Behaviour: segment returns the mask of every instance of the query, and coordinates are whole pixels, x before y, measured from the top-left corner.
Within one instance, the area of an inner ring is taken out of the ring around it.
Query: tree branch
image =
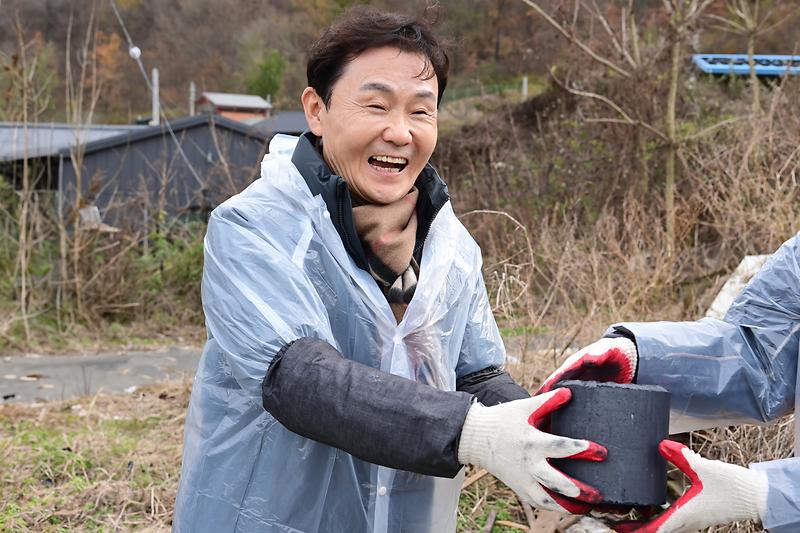
[[[669,138],[665,133],[648,123],[634,119],[629,115],[617,104],[607,97],[596,93],[575,89],[568,86],[562,82],[551,72],[552,79],[560,86],[572,94],[600,101],[605,104],[619,114],[623,119],[617,123],[625,123],[630,125],[643,127],[661,139],[665,141],[669,142]],[[614,119],[604,119],[602,121],[608,122]]]
[[[708,127],[694,134],[686,136],[680,139],[679,142],[684,142],[696,140],[717,130],[728,125],[738,122],[742,120],[747,117],[734,117],[734,118],[725,120]]]
[[[618,74],[626,78],[631,78],[632,76],[629,72],[608,60],[600,56],[585,44],[579,40],[548,14],[537,4],[531,0],[520,0],[532,8],[567,39],[576,45],[594,60],[609,68]]]

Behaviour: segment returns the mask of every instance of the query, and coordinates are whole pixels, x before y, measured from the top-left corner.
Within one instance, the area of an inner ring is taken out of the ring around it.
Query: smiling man
[[[486,468],[534,506],[579,512],[601,499],[599,492],[551,468],[548,458],[604,459],[606,450],[594,443],[549,435],[536,426],[571,397],[567,388],[532,398],[502,370],[505,353],[482,279],[480,250],[454,214],[445,185],[429,162],[437,141],[437,111],[447,81],[448,57],[424,21],[360,7],[347,12],[312,47],[307,65],[308,85],[301,97],[310,129],[299,138],[276,136],[262,165],[262,178],[212,212],[205,241],[203,303],[209,337],[195,379],[186,425],[183,465],[174,518],[175,532],[453,532],[456,527],[456,509],[466,463]]]
[[[347,178],[350,192],[365,203],[390,204],[407,195],[428,162],[437,141],[437,115],[438,81],[425,57],[387,46],[365,51],[347,65],[346,71],[336,83],[336,90],[321,97],[313,86],[305,89],[302,98],[311,130],[317,137],[326,139],[322,149],[323,156],[333,172]]]

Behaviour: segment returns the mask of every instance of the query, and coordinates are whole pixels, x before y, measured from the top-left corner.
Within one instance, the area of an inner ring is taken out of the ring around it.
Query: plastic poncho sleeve
[[[723,321],[707,318],[694,322],[622,323],[611,328],[623,327],[634,335],[639,354],[637,383],[662,385],[670,391],[672,409],[682,414],[708,420],[707,427],[713,426],[716,422],[743,421],[771,421],[794,410],[800,330],[800,242],[796,236],[782,246],[751,281],[734,303]]]
[[[285,228],[286,237],[279,243],[262,231],[277,225],[256,218],[275,216],[268,210],[261,209],[255,201],[252,206],[241,195],[212,211],[205,240],[204,272],[202,286],[203,304],[209,336],[216,341],[224,356],[224,362],[240,387],[253,403],[262,405],[261,385],[269,364],[280,349],[299,337],[315,337],[334,343],[325,307],[303,270],[292,261],[293,231],[302,234],[304,227]]]
[[[796,410],[798,374],[798,357],[800,353],[800,237],[796,236],[781,246],[735,300],[723,321],[708,318],[693,322],[624,323],[611,328],[625,328],[634,335],[639,353],[638,383],[662,385],[671,392],[671,408],[678,416],[670,429],[672,433],[704,427],[750,421],[767,422]],[[762,516],[763,526],[774,533],[800,531],[800,459],[793,458],[752,465],[768,474],[769,488],[766,516]]]
[[[469,288],[471,299],[459,363],[471,364],[482,369],[459,380],[461,392],[445,391],[371,368],[345,358],[329,344],[312,339],[300,339],[279,354],[271,366],[263,387],[264,408],[293,432],[338,448],[369,462],[407,471],[443,477],[454,477],[461,468],[457,455],[459,436],[473,395],[488,405],[530,396],[507,375],[493,365],[503,361],[504,350],[490,308],[481,276],[476,276]]]
[[[753,464],[749,468],[766,473],[769,485],[766,512],[761,518],[763,527],[771,533],[795,533],[800,530],[800,458],[796,457]]]
[[[478,256],[478,274],[474,279],[470,292],[470,303],[456,373],[457,378],[456,385],[457,389],[472,394],[483,404],[488,406],[529,397],[529,393],[515,382],[510,375],[502,370],[506,354],[504,345],[492,311],[483,276],[480,270],[480,256]]]
[[[456,368],[456,378],[460,379],[470,374],[492,367],[501,367],[505,362],[505,348],[494,317],[492,311],[483,277],[479,270],[478,275],[474,277],[470,292],[471,298],[458,362]]]

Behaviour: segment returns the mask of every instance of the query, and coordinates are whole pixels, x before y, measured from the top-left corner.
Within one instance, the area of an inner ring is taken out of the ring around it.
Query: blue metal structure
[[[747,54],[693,54],[693,61],[703,72],[721,75],[738,75],[749,76],[750,72]],[[754,55],[756,76],[782,76],[787,74],[800,75],[800,56],[782,55]]]

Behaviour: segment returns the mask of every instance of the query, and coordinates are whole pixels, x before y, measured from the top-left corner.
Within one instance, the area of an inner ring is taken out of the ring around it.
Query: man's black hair
[[[348,10],[328,28],[325,32],[311,47],[307,64],[307,77],[308,83],[324,101],[326,108],[330,103],[332,87],[341,76],[347,63],[366,50],[388,46],[396,48],[404,52],[417,53],[423,56],[426,62],[425,68],[420,74],[424,79],[437,78],[439,104],[446,86],[449,67],[448,55],[433,33],[431,25],[424,20],[404,14],[384,12],[368,6],[358,6]]]

